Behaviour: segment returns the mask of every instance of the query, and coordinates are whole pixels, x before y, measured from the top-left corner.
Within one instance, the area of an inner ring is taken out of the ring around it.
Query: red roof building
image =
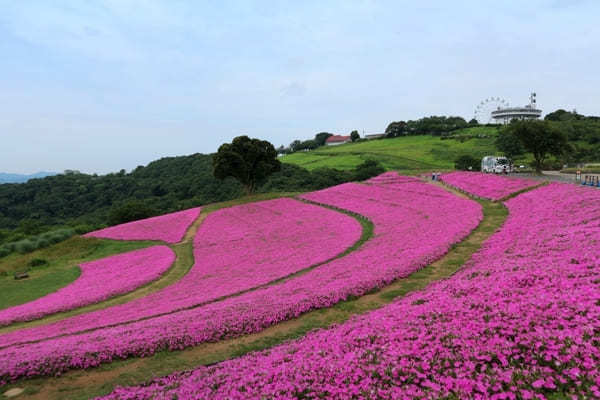
[[[337,145],[351,142],[351,137],[349,136],[338,135],[334,135],[329,137],[328,137],[325,142],[326,145]]]

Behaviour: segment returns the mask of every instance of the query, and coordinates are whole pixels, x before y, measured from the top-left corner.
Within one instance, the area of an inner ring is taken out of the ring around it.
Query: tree
[[[326,140],[331,136],[333,136],[333,134],[326,132],[321,132],[317,134],[316,134],[314,139],[318,146],[322,146],[324,145]]]
[[[354,142],[360,138],[358,131],[354,130],[350,133],[350,135],[352,142]]]
[[[461,156],[455,160],[455,169],[460,170],[467,170],[478,171],[480,168],[480,161],[469,155],[465,155]]]
[[[290,151],[290,149],[286,148],[286,147],[282,145],[276,149],[278,155],[279,154],[288,154]]]
[[[533,154],[536,172],[541,172],[544,163],[549,155],[560,156],[569,148],[566,135],[548,121],[532,120],[534,121],[516,121],[508,126],[506,132],[513,135],[518,138],[525,150]]]
[[[479,125],[478,121],[474,118],[472,119],[468,122],[469,127],[470,126],[475,126]]]
[[[108,219],[109,225],[115,225],[146,218],[151,217],[157,214],[156,210],[148,206],[143,202],[135,200],[132,200],[116,208],[111,209]]]
[[[299,146],[303,143],[299,140],[294,140],[294,141],[290,143],[289,147],[291,152],[295,152],[299,150]]]
[[[401,136],[406,134],[406,122],[402,121],[398,121],[396,122],[391,122],[387,127],[385,131],[385,133],[387,138],[391,138]]]
[[[295,151],[308,150],[313,150],[319,147],[318,143],[314,140],[313,139],[309,139],[309,140],[304,141],[299,144],[295,147]]]
[[[546,115],[544,119],[550,121],[563,121],[580,120],[585,118],[584,116],[579,114],[574,110],[573,112],[569,112],[563,109],[559,109]]]
[[[255,138],[251,139],[247,136],[240,136],[235,138],[231,143],[222,144],[213,158],[213,175],[218,179],[222,180],[228,177],[233,177],[239,181],[244,187],[247,194],[253,193],[258,186],[264,183],[271,174],[281,169],[281,163],[277,158],[277,154],[273,145],[267,141],[260,140]]]
[[[366,160],[355,168],[353,175],[354,175],[354,180],[358,181],[362,181],[378,175],[386,171],[377,161],[373,160]]]
[[[519,138],[515,135],[513,131],[509,129],[504,129],[506,130],[500,132],[495,140],[495,144],[499,151],[503,152],[506,157],[508,158],[511,163],[513,162],[515,157],[519,156],[525,153],[525,150]]]

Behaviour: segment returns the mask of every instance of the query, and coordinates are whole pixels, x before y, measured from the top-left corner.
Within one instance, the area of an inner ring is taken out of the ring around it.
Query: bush
[[[40,248],[44,248],[56,243],[66,240],[75,234],[75,230],[71,228],[66,228],[48,232],[47,232],[21,240],[4,244],[0,249],[0,258],[14,252],[18,252],[22,254],[30,252]]]
[[[543,163],[542,168],[544,170],[560,170],[562,169],[564,164],[560,161],[556,160],[550,160]]]
[[[6,247],[0,247],[0,258],[4,257],[13,252]]]
[[[361,181],[365,180],[378,175],[384,172],[385,170],[377,161],[373,160],[368,160],[357,166],[353,172],[354,174],[354,180]]]
[[[480,169],[480,161],[469,155],[465,155],[461,156],[455,160],[455,169],[460,170],[466,170],[479,171]]]
[[[96,229],[90,225],[87,225],[83,224],[81,225],[77,225],[74,229],[75,233],[81,235],[92,231]]]
[[[157,211],[140,201],[131,201],[127,203],[111,210],[109,214],[109,219],[108,221],[109,225],[116,225],[157,215]]]
[[[38,238],[35,243],[35,248],[37,249],[46,247],[50,245],[51,243],[49,239],[42,237],[40,238]]]
[[[48,264],[48,261],[45,259],[39,258],[35,258],[31,260],[30,261],[28,264],[30,267],[36,267],[43,266]]]
[[[26,239],[15,243],[15,250],[20,253],[23,254],[30,252],[36,249],[36,246],[34,242],[29,239]]]

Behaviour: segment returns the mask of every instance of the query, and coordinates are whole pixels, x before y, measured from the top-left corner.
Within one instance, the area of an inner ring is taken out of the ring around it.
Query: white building
[[[506,124],[510,123],[513,119],[520,120],[527,120],[538,119],[541,117],[542,111],[536,108],[536,93],[531,93],[530,98],[530,104],[526,105],[522,107],[515,107],[499,108],[496,110],[491,112],[491,116],[493,120],[497,123],[501,123]]]

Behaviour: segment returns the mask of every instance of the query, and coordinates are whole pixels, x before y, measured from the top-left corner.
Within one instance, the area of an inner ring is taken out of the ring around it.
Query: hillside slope
[[[107,222],[111,209],[134,201],[139,203],[139,208],[146,208],[149,215],[142,215],[138,218],[191,207],[195,205],[234,198],[242,193],[238,182],[228,179],[222,182],[212,176],[212,155],[194,154],[189,156],[169,157],[154,161],[145,166],[140,166],[129,173],[122,171],[101,176],[76,173],[64,174],[31,180],[25,183],[0,185],[0,228],[13,229],[20,226],[26,235],[37,234],[40,227],[64,224],[89,224],[93,226]]]
[[[458,131],[449,139],[429,135],[409,136],[360,142],[336,146],[325,146],[309,152],[298,152],[282,157],[280,161],[301,166],[310,170],[322,167],[328,167],[342,169],[350,169],[366,160],[372,159],[381,162],[384,167],[390,170],[398,170],[408,174],[435,169],[453,169],[455,159],[462,155],[468,154],[476,158],[495,153],[494,139],[497,134],[496,128],[476,127]]]

